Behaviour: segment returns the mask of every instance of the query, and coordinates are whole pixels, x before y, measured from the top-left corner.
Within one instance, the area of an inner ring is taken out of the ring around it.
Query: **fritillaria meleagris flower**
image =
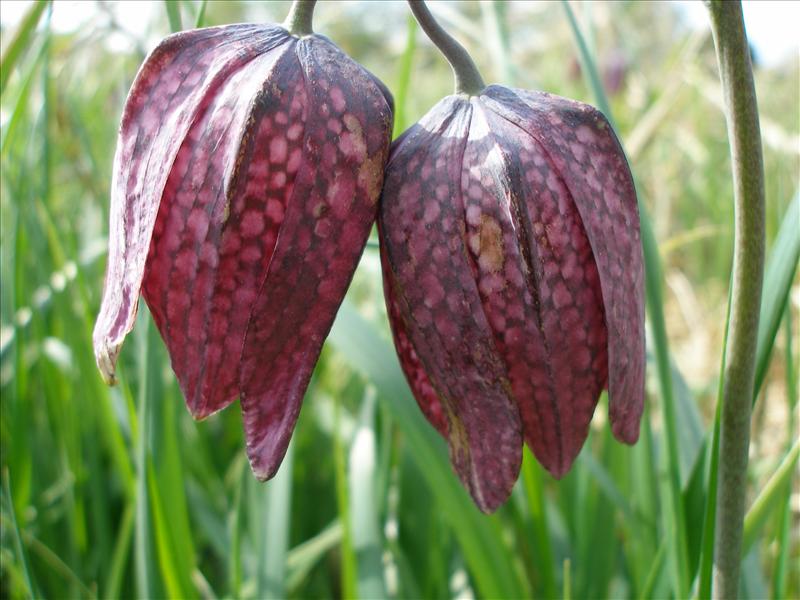
[[[569,469],[585,441],[594,409],[604,388],[609,390],[611,425],[616,438],[628,443],[637,441],[644,394],[644,333],[643,266],[636,195],[626,158],[606,118],[591,106],[547,94],[490,86],[478,94],[447,96],[394,144],[387,167],[379,217],[387,307],[401,363],[419,405],[431,423],[448,439],[453,466],[481,510],[492,511],[507,498],[519,472],[523,439],[548,471],[558,478]]]
[[[375,217],[392,128],[392,96],[376,79],[324,37],[317,35],[294,36],[281,26],[241,24],[183,32],[166,38],[144,62],[130,91],[122,119],[114,165],[108,266],[101,309],[93,335],[97,362],[105,379],[113,383],[116,362],[123,339],[133,326],[140,289],[168,349],[172,365],[193,417],[204,418],[240,397],[251,467],[261,480],[274,475],[287,448],[309,378],[358,261]]]

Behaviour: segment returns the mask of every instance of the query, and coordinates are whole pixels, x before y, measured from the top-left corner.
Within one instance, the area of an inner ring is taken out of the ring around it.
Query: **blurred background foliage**
[[[145,309],[121,357],[121,385],[106,389],[95,369],[90,335],[103,284],[111,166],[119,118],[128,88],[147,51],[172,29],[247,21],[283,21],[288,2],[134,3],[138,8],[107,2],[31,6],[21,22],[3,30],[0,218],[2,450],[2,597],[526,597],[678,597],[698,593],[709,570],[703,537],[713,464],[708,449],[714,418],[725,324],[733,226],[729,152],[712,40],[708,31],[689,29],[671,3],[619,2],[574,4],[575,15],[601,78],[654,228],[663,269],[663,304],[673,369],[673,398],[679,454],[668,453],[655,367],[649,368],[648,400],[640,442],[632,449],[615,443],[608,432],[604,400],[598,407],[589,440],[571,473],[557,483],[526,454],[520,480],[509,502],[490,518],[477,512],[450,469],[445,446],[418,412],[394,357],[383,305],[377,245],[369,244],[308,391],[289,454],[276,480],[257,484],[247,466],[237,404],[201,423],[192,422]],[[754,598],[800,596],[800,498],[796,475],[798,315],[800,296],[796,277],[800,164],[800,67],[796,54],[778,66],[762,66],[754,55],[765,155],[769,265],[794,287],[764,287],[778,331],[754,413],[742,595]],[[593,102],[563,5],[555,2],[436,3],[431,7],[444,25],[468,47],[487,80]],[[453,89],[450,69],[398,2],[320,2],[314,26],[382,79],[395,93],[397,134]],[[63,10],[79,25],[67,33],[52,26]]]

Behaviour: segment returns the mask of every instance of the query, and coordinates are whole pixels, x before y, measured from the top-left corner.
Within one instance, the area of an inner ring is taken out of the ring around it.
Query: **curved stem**
[[[464,47],[441,27],[430,12],[423,0],[408,0],[408,4],[417,21],[426,34],[442,53],[451,66],[455,77],[455,90],[456,94],[478,95],[486,86],[474,62]]]
[[[726,117],[733,171],[735,228],[729,340],[727,352],[728,361],[724,375],[720,437],[713,592],[714,598],[736,598],[738,594],[750,427],[750,417],[753,389],[758,325],[764,264],[764,189],[762,151],[757,104],[749,52],[740,2],[714,0],[708,4],[726,109]]]
[[[316,0],[294,0],[289,13],[285,20],[283,26],[293,35],[298,36],[313,35],[312,22]]]

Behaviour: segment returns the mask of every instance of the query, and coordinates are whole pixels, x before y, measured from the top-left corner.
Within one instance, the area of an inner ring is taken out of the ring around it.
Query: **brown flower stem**
[[[408,0],[408,4],[417,21],[430,40],[437,46],[451,66],[455,77],[455,94],[478,95],[486,86],[474,62],[464,47],[441,27],[430,12],[423,0]]]
[[[317,0],[294,0],[289,13],[283,25],[292,35],[298,36],[313,35],[312,22],[314,9]]]
[[[751,412],[758,326],[763,275],[765,246],[763,165],[758,110],[749,51],[740,1],[714,0],[708,4],[723,92],[733,172],[735,226],[730,325],[722,403],[713,579],[713,597],[731,599],[738,597]]]

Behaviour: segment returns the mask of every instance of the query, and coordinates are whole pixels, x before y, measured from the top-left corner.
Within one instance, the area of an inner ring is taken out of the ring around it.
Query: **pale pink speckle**
[[[466,213],[466,220],[469,225],[476,226],[480,225],[481,210],[479,205],[472,204],[468,206]]]
[[[284,137],[276,137],[270,141],[270,162],[275,163],[282,163],[286,160],[287,152],[287,143]]]
[[[245,237],[254,237],[259,235],[264,229],[264,218],[262,214],[255,210],[251,210],[246,212],[242,220],[241,227],[242,235]]]
[[[286,173],[282,171],[277,171],[272,174],[271,182],[274,187],[281,187],[285,185],[286,181]]]
[[[218,253],[215,245],[209,242],[203,244],[201,252],[201,260],[209,267],[213,269],[217,267],[218,263]]]
[[[352,177],[343,172],[335,181],[329,192],[330,204],[334,214],[337,218],[342,219],[346,218],[355,195],[355,183]]]
[[[261,249],[257,246],[252,245],[248,245],[243,248],[239,256],[241,261],[245,263],[253,263],[257,262],[262,258]]]
[[[208,231],[208,216],[205,211],[198,208],[196,208],[191,212],[189,213],[189,217],[186,222],[186,229],[191,232],[196,241],[204,240]]]
[[[300,148],[295,148],[290,154],[286,165],[286,169],[288,173],[295,173],[299,168],[302,158],[302,152]]]
[[[269,217],[274,223],[279,224],[283,221],[284,213],[284,209],[283,205],[280,201],[270,198],[267,202],[267,207],[266,212]]]
[[[577,128],[576,133],[577,140],[584,144],[587,144],[593,141],[594,137],[592,130],[586,125],[582,125]]]
[[[342,124],[338,119],[330,118],[327,123],[327,128],[337,134],[340,134],[342,130]]]
[[[341,113],[345,109],[346,105],[345,99],[342,90],[338,87],[335,86],[331,88],[330,93],[331,100],[336,111]]]
[[[302,134],[303,128],[302,124],[298,123],[293,123],[288,129],[286,133],[286,137],[291,141],[295,141],[299,139],[301,134]]]
[[[438,204],[434,203],[428,203],[425,208],[423,218],[426,223],[434,223],[440,214],[440,208]]]
[[[554,288],[552,297],[554,305],[559,309],[571,303],[573,301],[569,291],[563,282],[559,281]]]
[[[189,277],[193,276],[197,266],[197,257],[194,251],[188,249],[180,252],[175,259],[175,265],[177,270],[185,276]]]
[[[256,292],[253,288],[239,287],[233,294],[233,300],[236,305],[243,306],[250,306],[256,297]]]

